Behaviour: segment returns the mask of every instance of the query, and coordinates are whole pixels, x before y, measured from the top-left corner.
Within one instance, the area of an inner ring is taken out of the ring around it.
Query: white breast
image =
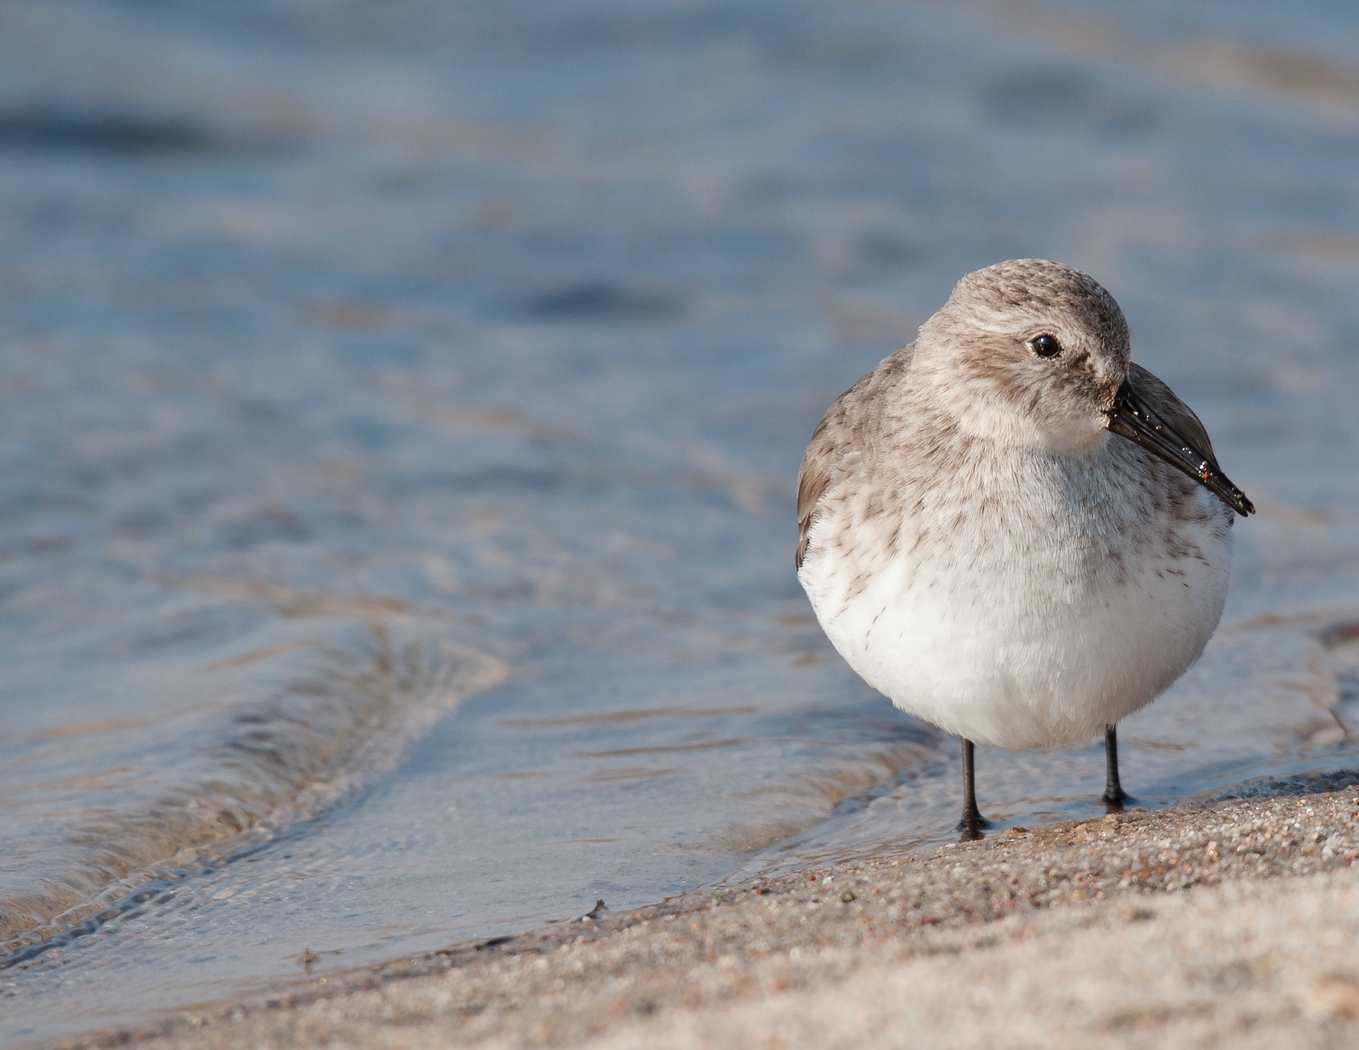
[[[902,709],[946,730],[987,746],[1026,748],[1080,743],[1156,698],[1198,658],[1221,617],[1231,561],[1231,513],[1217,498],[1118,438],[1097,461],[1075,467],[1036,459],[1006,473],[1005,490],[961,492],[958,500],[900,500],[896,512],[864,497],[864,485],[826,495],[811,531],[809,549],[799,575],[825,632],[853,669]]]

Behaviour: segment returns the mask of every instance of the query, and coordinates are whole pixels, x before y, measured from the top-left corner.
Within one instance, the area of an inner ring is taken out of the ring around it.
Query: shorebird
[[[1029,259],[1004,262],[967,274],[909,345],[890,355],[833,403],[813,433],[799,475],[797,569],[821,626],[852,669],[901,709],[961,738],[964,776],[963,838],[978,838],[986,825],[975,800],[974,745],[1019,749],[1074,745],[1105,734],[1107,775],[1104,803],[1116,810],[1127,800],[1119,779],[1116,725],[1165,691],[1199,657],[1220,620],[1228,585],[1234,516],[1253,513],[1251,501],[1221,472],[1200,419],[1159,378],[1130,360],[1129,326],[1113,297],[1090,276],[1056,262]]]

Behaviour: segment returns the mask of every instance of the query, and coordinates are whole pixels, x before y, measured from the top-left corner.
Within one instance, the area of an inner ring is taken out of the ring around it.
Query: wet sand
[[[1338,1047],[1359,1043],[1359,774],[1340,774],[1266,786],[1258,796],[1006,832],[978,843],[836,865],[714,892],[695,893],[655,907],[558,924],[502,943],[465,946],[359,971],[322,977],[267,995],[178,1013],[144,1028],[95,1033],[61,1046],[290,1047],[594,1046],[615,1048],[948,1046],[1003,1047],[1129,1046]]]

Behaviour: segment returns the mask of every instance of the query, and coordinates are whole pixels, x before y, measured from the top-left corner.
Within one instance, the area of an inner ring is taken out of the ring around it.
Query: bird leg
[[[1119,774],[1116,729],[1116,725],[1110,723],[1106,728],[1105,744],[1107,769],[1106,786],[1102,799],[1110,812],[1122,811],[1125,803],[1129,798],[1122,789]]]
[[[990,823],[979,813],[975,794],[974,745],[970,740],[961,739],[964,776],[964,806],[963,815],[957,829],[961,834],[961,841],[973,841],[983,838],[983,829],[990,827]]]

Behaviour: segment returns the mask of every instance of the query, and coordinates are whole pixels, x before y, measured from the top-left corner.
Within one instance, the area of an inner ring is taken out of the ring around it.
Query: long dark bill
[[[1168,423],[1139,395],[1130,382],[1125,380],[1117,392],[1114,404],[1108,413],[1108,429],[1154,454],[1197,481],[1243,517],[1255,512],[1253,504],[1222,472],[1213,458],[1199,449]]]

